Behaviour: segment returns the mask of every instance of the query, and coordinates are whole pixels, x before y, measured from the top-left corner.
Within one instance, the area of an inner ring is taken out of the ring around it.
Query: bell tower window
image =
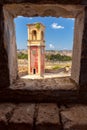
[[[32,40],[37,40],[37,34],[36,30],[33,30],[32,33]]]

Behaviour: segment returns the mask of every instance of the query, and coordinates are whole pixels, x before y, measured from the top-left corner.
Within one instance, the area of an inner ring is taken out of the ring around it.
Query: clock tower
[[[33,24],[29,24],[27,25],[28,27],[28,74],[31,75],[35,75],[42,76],[44,75],[45,65],[45,43],[44,36],[45,26],[41,23],[37,23]]]

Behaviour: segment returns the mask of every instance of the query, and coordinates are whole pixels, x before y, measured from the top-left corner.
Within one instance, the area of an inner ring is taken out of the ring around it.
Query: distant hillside
[[[57,50],[59,51],[51,50],[45,50],[45,54],[48,55],[54,54],[55,56],[57,54],[64,55],[72,57],[72,50]],[[17,50],[17,54],[23,53],[26,54],[28,53],[27,50]]]
[[[55,56],[57,54],[64,55],[72,57],[72,50],[57,50],[59,51],[51,50],[46,50],[46,54],[50,55],[54,54]]]
[[[24,50],[17,50],[17,54],[24,53],[22,54],[27,54],[28,52],[29,51],[22,49]]]
[[[72,51],[68,50],[70,51],[65,50],[67,51],[63,50],[60,50],[62,51],[45,51],[45,61],[71,61],[72,59]],[[17,51],[18,59],[26,59],[27,60],[28,59],[28,55],[27,50],[19,50]]]

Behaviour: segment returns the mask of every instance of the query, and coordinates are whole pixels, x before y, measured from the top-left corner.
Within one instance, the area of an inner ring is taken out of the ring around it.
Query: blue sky
[[[18,17],[14,20],[16,28],[16,36],[17,48],[20,49],[27,49],[27,28],[26,24],[37,23],[35,22],[40,22],[45,25],[46,29],[45,30],[45,38],[46,50],[62,50],[64,49],[71,50],[73,46],[73,42],[74,26],[74,19],[67,18],[63,18],[59,17],[61,18],[49,17],[22,17],[20,16]]]

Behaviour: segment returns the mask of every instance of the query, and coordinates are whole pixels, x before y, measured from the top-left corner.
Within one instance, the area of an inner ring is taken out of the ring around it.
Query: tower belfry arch
[[[44,57],[45,59],[45,42],[44,38],[45,26],[41,23],[37,23],[33,24],[27,24],[28,28],[28,74],[31,75],[36,75],[43,76],[44,74],[44,68],[45,64],[44,61],[45,63]]]

